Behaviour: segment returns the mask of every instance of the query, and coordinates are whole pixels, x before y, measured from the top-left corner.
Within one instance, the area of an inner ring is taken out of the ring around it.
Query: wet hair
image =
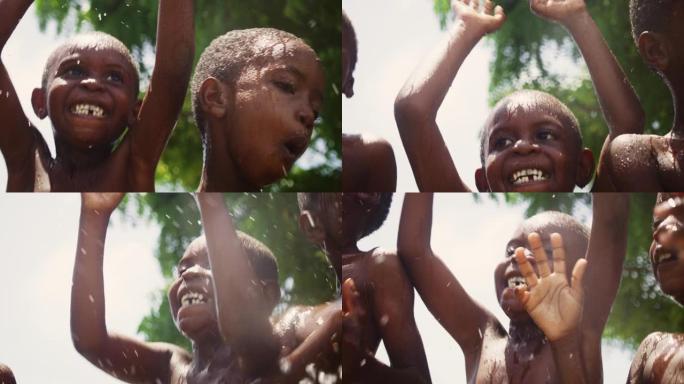
[[[586,250],[588,248],[589,236],[590,232],[588,227],[581,223],[571,215],[556,211],[546,211],[537,214],[527,219],[523,222],[522,226],[539,223],[544,223],[545,226],[553,226],[562,228],[577,236],[582,241],[581,248]]]
[[[255,28],[242,30],[234,30],[214,39],[202,53],[197,64],[191,83],[192,107],[195,120],[203,140],[205,136],[205,117],[200,104],[199,92],[203,82],[211,76],[228,85],[234,85],[245,68],[251,66],[262,66],[266,63],[273,60],[274,50],[292,41],[296,42],[315,53],[304,41],[291,33],[271,28]]]
[[[350,73],[353,73],[358,57],[357,38],[352,24],[343,9],[342,14],[342,43],[343,55],[346,47],[350,48],[347,54],[349,58],[350,68]]]
[[[516,99],[525,98],[532,98],[534,102],[530,107],[547,113],[555,117],[560,121],[564,128],[568,128],[572,130],[573,134],[572,136],[578,149],[582,148],[583,139],[577,118],[569,108],[562,102],[555,97],[545,92],[534,90],[520,90],[509,95],[500,100],[494,107],[480,133],[480,158],[483,169],[485,166],[485,149],[487,145],[492,123],[497,111],[501,108],[505,108],[507,104]]]
[[[365,227],[358,238],[363,238],[371,234],[381,227],[383,223],[384,223],[388,216],[392,201],[393,193],[381,193],[379,201],[375,208],[370,212],[371,214],[370,220],[368,222],[366,228]]]
[[[261,280],[266,281],[278,281],[278,270],[276,258],[270,249],[263,243],[251,236],[240,231],[236,231],[239,240],[257,277]]]
[[[629,7],[629,12],[633,38],[636,43],[639,37],[644,31],[663,32],[667,31],[673,15],[675,6],[681,2],[677,0],[630,0]]]
[[[80,34],[72,37],[58,46],[49,56],[44,68],[41,83],[41,87],[46,90],[49,85],[52,70],[58,59],[65,55],[73,52],[79,49],[112,50],[120,54],[130,65],[134,75],[135,85],[135,97],[139,92],[139,85],[140,77],[136,63],[129,49],[118,39],[106,33],[96,31]]]

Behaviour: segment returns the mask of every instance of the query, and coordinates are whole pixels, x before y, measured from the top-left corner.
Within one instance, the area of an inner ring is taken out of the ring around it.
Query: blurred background
[[[287,177],[276,184],[265,187],[264,191],[338,191],[341,171],[341,111],[339,86],[340,82],[340,7],[338,1],[295,0],[242,1],[195,0],[196,44],[196,61],[206,46],[216,37],[234,29],[261,27],[273,27],[290,32],[304,39],[319,54],[326,77],[324,105],[309,148]],[[30,98],[32,90],[39,86],[44,64],[55,47],[70,36],[83,31],[97,30],[111,34],[125,43],[138,59],[141,72],[141,90],[146,91],[153,65],[158,1],[66,0],[36,0],[8,42],[3,52],[2,59],[9,73],[26,115],[39,128],[54,154],[52,128],[48,120],[39,121],[31,109]],[[199,134],[192,118],[191,103],[188,94],[176,128],[170,139],[156,173],[157,191],[180,191],[195,190],[199,183],[202,161],[202,152]],[[7,179],[4,161],[0,159],[0,184],[4,185]]]

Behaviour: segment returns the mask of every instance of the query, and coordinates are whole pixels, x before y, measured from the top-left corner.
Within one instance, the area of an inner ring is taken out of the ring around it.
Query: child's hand
[[[456,18],[461,20],[470,28],[479,28],[484,35],[494,31],[501,27],[505,19],[505,15],[502,7],[497,5],[496,8],[491,0],[484,0],[484,5],[481,7],[482,0],[453,0],[452,7],[456,15]]]
[[[122,200],[124,193],[82,193],[82,209],[94,211],[95,213],[100,214],[110,215]]]
[[[530,0],[530,7],[533,13],[544,18],[561,23],[561,24],[586,11],[586,5],[584,0]]]
[[[586,260],[581,258],[577,261],[572,273],[572,287],[567,282],[565,262],[565,252],[562,242],[562,237],[556,233],[551,234],[550,238],[553,249],[553,262],[554,270],[551,274],[546,255],[539,234],[533,233],[527,238],[533,251],[540,275],[539,279],[525,255],[524,248],[516,248],[515,256],[521,272],[527,281],[528,290],[518,287],[515,292],[529,314],[538,326],[544,333],[549,341],[556,341],[573,332],[578,326],[582,312],[583,302],[583,295],[582,280],[586,267]]]
[[[343,284],[342,290],[343,304],[343,331],[342,335],[343,365],[343,369],[345,373],[345,379],[353,381],[357,378],[359,369],[364,365],[363,359],[366,354],[362,346],[365,345],[362,339],[362,325],[366,320],[366,311],[363,306],[358,292],[352,279],[347,279]]]

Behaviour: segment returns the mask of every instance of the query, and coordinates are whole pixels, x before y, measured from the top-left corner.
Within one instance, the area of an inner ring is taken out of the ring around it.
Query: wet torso
[[[633,384],[651,384],[684,383],[684,334],[661,333],[659,332],[650,335],[643,341],[634,359],[630,373],[628,383]]]
[[[628,184],[634,186],[629,188],[629,191],[639,192],[676,191],[684,190],[684,138],[673,138],[669,135],[664,136],[652,135],[623,135],[615,140],[622,142],[620,153],[613,155],[611,161],[613,169],[612,173],[617,180],[619,184]],[[633,171],[634,167],[640,168],[639,173],[648,173],[649,177],[637,180],[628,180],[634,178]],[[620,183],[619,179],[626,180]]]

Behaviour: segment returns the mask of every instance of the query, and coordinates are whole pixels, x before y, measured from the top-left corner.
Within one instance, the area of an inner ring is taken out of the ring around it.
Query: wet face
[[[675,208],[662,215],[655,215],[653,225],[653,240],[649,251],[650,259],[656,279],[664,293],[671,296],[680,303],[684,305],[684,211],[681,207],[684,201],[681,196],[676,196],[672,194],[659,194],[660,207],[670,207]]]
[[[229,148],[236,164],[250,184],[257,186],[267,185],[287,175],[293,164],[305,151],[309,143],[322,103],[324,84],[323,72],[315,53],[299,42],[291,41],[275,47],[272,60],[263,65],[247,67],[241,74],[235,85],[234,111],[227,136]]]
[[[201,237],[192,242],[179,262],[177,269],[177,278],[169,288],[168,297],[173,318],[178,328],[185,336],[194,341],[202,340],[207,337],[218,337],[219,333],[216,314],[212,283],[212,274],[210,268],[205,239]]]
[[[530,233],[536,232],[541,236],[544,248],[548,258],[551,271],[553,271],[552,250],[549,236],[553,233],[558,233],[562,236],[566,254],[568,281],[570,281],[571,272],[575,262],[586,254],[587,240],[584,236],[557,223],[549,223],[549,218],[542,215],[528,219],[517,229],[507,244],[505,252],[505,259],[495,268],[495,286],[500,305],[508,317],[513,321],[530,320],[529,316],[521,303],[517,298],[514,291],[516,286],[525,285],[525,281],[514,258],[515,249],[519,247],[525,248],[525,253],[529,262],[538,275],[537,264],[527,239]]]
[[[491,191],[500,192],[549,192],[572,191],[576,183],[581,150],[577,145],[576,132],[570,127],[565,125],[557,115],[546,111],[547,107],[540,107],[538,98],[533,95],[517,95],[499,106],[493,113],[485,132],[488,138],[484,141],[485,169],[486,179]]]
[[[49,69],[46,96],[47,113],[53,124],[56,138],[75,148],[86,149],[109,146],[123,133],[124,129],[135,121],[137,97],[135,93],[137,86],[137,75],[130,62],[117,50],[110,48],[96,48],[92,46],[74,44],[66,48],[56,59]]]

